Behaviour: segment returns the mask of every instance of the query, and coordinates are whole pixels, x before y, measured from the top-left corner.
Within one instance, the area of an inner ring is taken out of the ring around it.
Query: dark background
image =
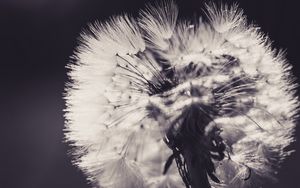
[[[137,0],[9,0],[0,0],[0,111],[0,121],[1,125],[0,136],[0,188],[82,188],[91,187],[85,180],[83,174],[70,163],[70,158],[67,153],[69,148],[63,141],[63,130],[64,122],[63,113],[64,103],[62,96],[67,79],[65,67],[73,50],[77,43],[76,38],[87,23],[96,20],[105,20],[111,15],[126,12],[136,15],[139,8],[143,8],[146,1]],[[287,58],[294,66],[294,74],[300,76],[300,65],[296,63],[300,58],[298,50],[299,42],[298,38],[300,21],[299,8],[295,1],[285,0],[281,1],[243,0],[238,2],[244,10],[250,21],[254,21],[261,26],[263,31],[269,35],[274,42],[275,47],[281,47],[287,50]],[[296,151],[284,163],[280,171],[278,184],[267,186],[274,188],[293,188],[300,187],[300,141],[292,146]],[[199,0],[177,0],[180,8],[180,16],[188,18],[202,14],[203,1]],[[297,128],[296,137],[300,137],[299,127]]]

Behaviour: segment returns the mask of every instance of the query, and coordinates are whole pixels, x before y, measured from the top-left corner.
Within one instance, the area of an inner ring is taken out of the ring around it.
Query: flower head
[[[279,164],[292,152],[285,149],[294,139],[293,134],[299,104],[294,92],[295,85],[290,74],[291,67],[286,61],[282,52],[273,49],[267,37],[256,27],[247,23],[246,18],[238,7],[225,5],[217,6],[213,4],[207,5],[206,12],[209,21],[205,22],[201,19],[196,23],[178,20],[178,8],[171,0],[146,6],[138,18],[132,18],[126,15],[113,17],[107,22],[94,24],[90,29],[92,36],[84,32],[81,36],[81,43],[74,54],[76,61],[67,65],[70,69],[69,76],[71,80],[66,89],[66,139],[75,146],[75,164],[79,166],[97,186],[108,188],[179,187],[258,187],[262,179],[275,179]]]

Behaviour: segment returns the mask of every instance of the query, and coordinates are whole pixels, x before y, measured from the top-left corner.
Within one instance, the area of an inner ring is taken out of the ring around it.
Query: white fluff
[[[162,141],[166,127],[171,120],[160,117],[156,120],[149,118],[146,106],[150,103],[156,103],[164,113],[175,118],[187,106],[191,103],[199,102],[208,103],[211,99],[209,93],[200,100],[176,98],[178,101],[168,108],[155,96],[148,95],[146,87],[133,85],[145,83],[137,79],[142,75],[148,80],[155,78],[155,71],[161,71],[160,65],[149,51],[154,51],[162,57],[172,63],[172,67],[177,70],[176,74],[181,75],[181,84],[169,91],[173,96],[189,86],[184,80],[190,79],[192,84],[214,89],[216,84],[227,82],[230,73],[224,73],[225,66],[219,65],[215,73],[195,79],[184,75],[179,69],[192,61],[199,65],[212,66],[217,56],[227,54],[240,60],[240,65],[232,70],[231,74],[238,75],[245,74],[247,78],[256,79],[255,83],[251,86],[258,90],[254,97],[240,97],[240,104],[244,105],[246,100],[251,100],[254,105],[247,113],[232,117],[219,117],[214,120],[223,131],[221,135],[227,144],[231,146],[231,160],[225,159],[220,163],[216,162],[216,175],[222,180],[222,184],[211,183],[213,187],[256,187],[261,179],[275,179],[279,164],[292,152],[285,149],[294,140],[293,135],[296,117],[299,105],[294,90],[296,86],[291,79],[290,72],[291,67],[286,61],[282,52],[273,49],[268,39],[258,28],[248,24],[242,10],[235,5],[231,6],[225,5],[218,6],[211,4],[206,7],[209,23],[201,21],[194,23],[177,20],[178,10],[174,2],[164,2],[151,5],[141,12],[139,18],[135,19],[126,15],[113,17],[105,23],[97,23],[89,29],[95,36],[84,33],[80,36],[82,43],[74,53],[75,62],[68,64],[70,81],[67,86],[65,98],[67,106],[65,110],[66,124],[65,132],[66,140],[75,145],[74,156],[74,163],[81,168],[95,185],[103,188],[184,187],[174,163],[166,175],[161,175],[166,160],[171,153],[168,147]],[[253,174],[249,181],[244,181],[243,176],[247,173],[244,164],[253,169]],[[220,100],[226,100],[228,96],[239,94],[237,89],[223,95]],[[127,72],[119,66],[128,67],[136,72]],[[261,125],[262,131],[256,124]]]

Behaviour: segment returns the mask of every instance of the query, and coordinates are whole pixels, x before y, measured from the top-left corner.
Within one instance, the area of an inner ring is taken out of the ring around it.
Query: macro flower
[[[299,105],[295,92],[296,84],[291,73],[291,65],[286,61],[283,51],[274,49],[268,37],[260,31],[259,27],[248,23],[242,10],[236,5],[224,5],[206,4],[206,20],[201,18],[196,22],[178,19],[178,8],[173,1],[163,1],[150,4],[135,18],[125,15],[111,17],[107,22],[91,24],[89,32],[82,32],[80,39],[80,44],[74,52],[73,61],[68,64],[70,81],[66,87],[65,139],[73,146],[74,163],[84,172],[95,187],[112,188],[184,188],[224,188],[259,187],[266,181],[275,181],[281,163],[293,151],[286,148],[294,141],[293,136]]]

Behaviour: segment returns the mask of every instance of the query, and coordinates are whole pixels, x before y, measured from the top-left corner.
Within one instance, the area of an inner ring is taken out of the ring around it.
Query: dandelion
[[[290,73],[291,66],[286,62],[283,51],[273,49],[270,40],[256,26],[247,23],[246,18],[237,5],[220,5],[208,4],[206,8],[207,22],[200,19],[197,23],[178,19],[178,8],[171,0],[151,4],[141,11],[138,18],[133,18],[127,15],[116,16],[105,22],[92,24],[89,32],[82,33],[80,40],[81,44],[74,53],[74,62],[68,64],[70,81],[66,88],[66,122],[65,137],[74,147],[74,162],[87,176],[96,187],[111,188],[183,188],[260,187],[266,180],[275,181],[281,163],[292,151],[286,148],[294,140],[293,135],[299,104],[295,92],[296,85]]]

